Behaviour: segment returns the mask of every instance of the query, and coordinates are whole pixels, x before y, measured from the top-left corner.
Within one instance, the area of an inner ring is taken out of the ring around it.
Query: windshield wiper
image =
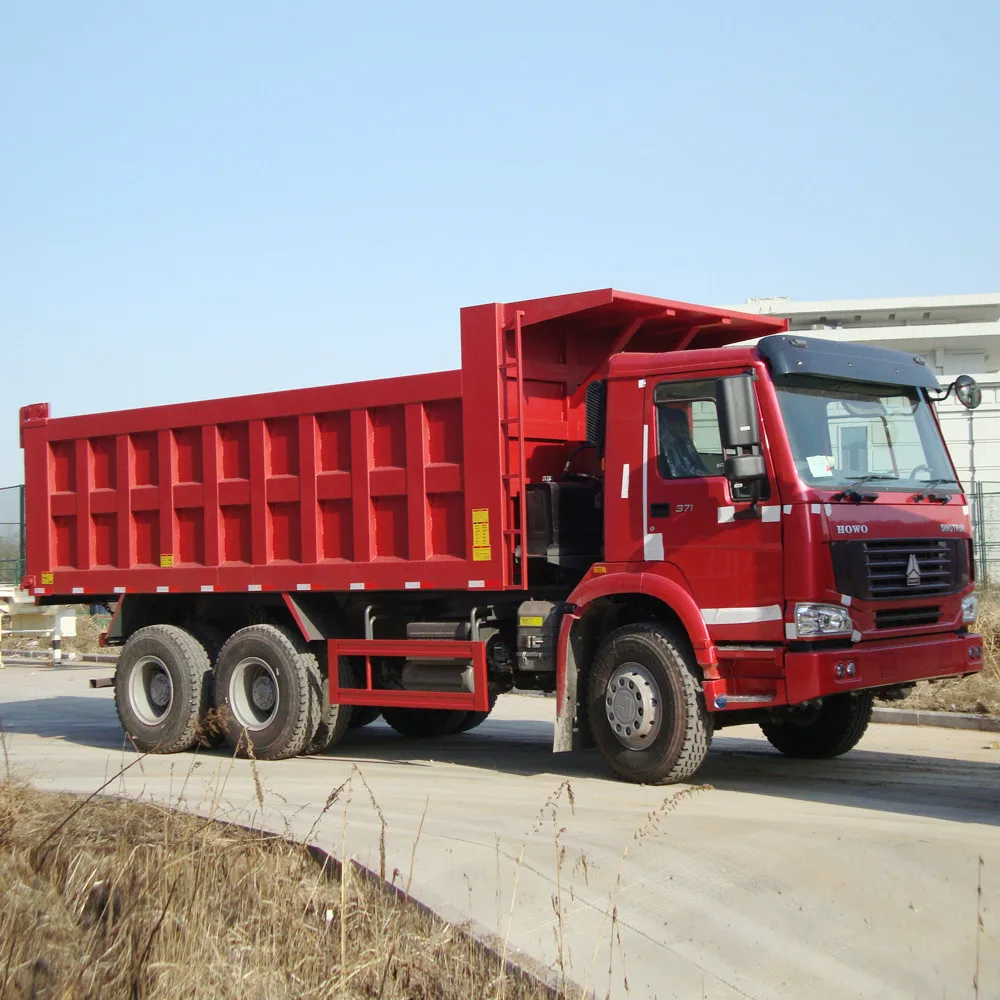
[[[951,494],[945,493],[940,494],[932,492],[933,486],[949,483],[953,483],[961,488],[961,485],[958,480],[952,477],[942,477],[929,480],[923,484],[923,489],[912,497],[914,502],[919,502],[926,498],[936,502],[947,503],[951,498]]]
[[[878,497],[878,493],[860,493],[855,487],[849,487],[831,497],[832,500],[849,500],[856,503],[867,502],[874,502]],[[847,479],[859,486],[867,482],[883,480],[893,480],[898,479],[899,475],[875,474],[869,474],[862,476],[852,476]]]

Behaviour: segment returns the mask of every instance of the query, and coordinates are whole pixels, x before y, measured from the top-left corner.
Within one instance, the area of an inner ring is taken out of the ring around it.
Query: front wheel
[[[766,738],[774,747],[787,756],[808,759],[827,759],[839,756],[854,748],[863,736],[871,720],[875,693],[866,691],[829,696],[824,699],[820,708],[797,719],[772,723],[762,723],[761,728]]]
[[[712,734],[712,718],[706,710],[695,660],[684,638],[658,624],[627,625],[612,632],[602,643],[594,659],[589,682],[588,710],[591,731],[598,749],[617,776],[633,783],[666,784],[682,781],[697,772],[708,752]]]

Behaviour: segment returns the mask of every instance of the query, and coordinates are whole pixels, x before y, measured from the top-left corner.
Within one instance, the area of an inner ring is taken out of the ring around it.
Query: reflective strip
[[[468,587],[471,589],[480,589],[485,587],[485,580],[468,580]]]
[[[75,587],[73,588],[72,589],[72,593],[75,594],[84,594],[84,588],[80,587]]]
[[[811,513],[817,515],[820,513],[821,507],[819,504],[811,504]]]
[[[829,517],[832,513],[832,505],[828,503],[823,505],[825,514]]]
[[[848,595],[841,595],[841,604],[846,607],[850,607],[852,602],[852,597]]]
[[[852,632],[851,639],[852,643],[856,643],[861,641],[862,637],[861,633],[856,630]]]
[[[644,559],[647,561],[664,561],[664,556],[663,535],[658,533],[650,533],[645,535],[644,540]]]
[[[966,505],[962,507],[963,514],[967,516],[969,513],[969,506]]]
[[[798,638],[797,629],[794,622],[785,623],[785,635],[787,639],[794,639]]]
[[[359,591],[365,589],[365,584],[362,582],[358,583],[350,583],[350,589],[353,591]]]
[[[262,590],[262,586],[258,584],[252,584],[247,586],[247,590],[250,592],[259,592]]]
[[[210,592],[214,592],[214,585],[201,585],[200,591],[205,593]]]
[[[157,586],[156,591],[158,593],[169,593],[170,591],[169,586]]]
[[[621,491],[621,499],[629,499],[629,489],[630,467],[629,463],[623,463]]]
[[[645,388],[647,383],[645,378],[640,378],[642,379],[639,379],[637,384],[638,388]]]
[[[117,587],[117,586],[113,588],[114,593],[122,594],[126,593],[126,587]]]
[[[735,506],[719,506],[717,510],[717,523],[728,523],[734,521],[735,515]]]
[[[297,584],[297,591],[311,591],[311,584],[304,583]]]
[[[420,582],[405,582],[404,585],[405,589],[410,590],[420,589],[421,585]]]
[[[781,520],[781,507],[776,505],[769,505],[760,507],[762,522],[776,522]]]
[[[36,595],[43,595],[46,593],[45,588],[34,588],[33,593]]]
[[[702,616],[706,624],[722,625],[737,624],[743,624],[781,620],[783,611],[779,605],[772,606],[701,609]]]
[[[783,512],[785,516],[790,515],[792,511],[792,505],[783,505]]]

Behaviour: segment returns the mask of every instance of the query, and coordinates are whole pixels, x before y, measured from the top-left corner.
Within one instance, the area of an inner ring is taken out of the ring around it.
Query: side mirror
[[[760,446],[757,410],[752,377],[747,375],[719,378],[716,384],[716,400],[722,444],[726,450]]]
[[[766,468],[763,457],[760,453],[760,438],[757,409],[752,376],[742,375],[717,379],[716,388],[716,400],[721,441],[724,453],[724,466],[726,478],[733,484],[758,482],[766,478]]]
[[[982,390],[970,375],[959,375],[953,383],[956,396],[961,404],[968,409],[972,410],[977,408],[982,402]]]
[[[606,433],[606,409],[607,383],[601,379],[590,383],[586,390],[586,424],[587,442],[595,447],[599,459],[603,457]]]

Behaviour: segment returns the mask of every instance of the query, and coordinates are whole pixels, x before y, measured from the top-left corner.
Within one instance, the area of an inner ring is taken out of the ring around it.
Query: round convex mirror
[[[978,407],[982,400],[982,391],[974,379],[968,375],[960,375],[955,381],[955,389],[956,395],[961,404],[970,410]]]

